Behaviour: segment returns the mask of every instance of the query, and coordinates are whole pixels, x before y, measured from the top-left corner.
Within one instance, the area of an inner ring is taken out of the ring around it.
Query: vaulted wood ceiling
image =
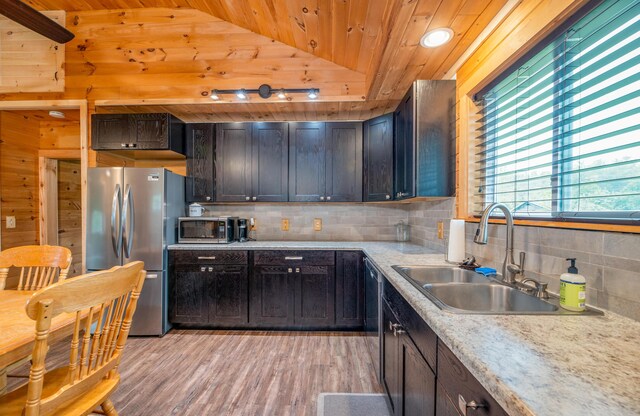
[[[394,107],[414,79],[440,79],[452,66],[507,0],[147,0],[28,0],[29,5],[41,10],[67,10],[67,27],[76,34],[76,39],[67,45],[67,96],[120,104],[162,103],[176,115],[192,119],[219,119],[224,112],[238,118],[259,117],[282,119],[286,113],[309,113],[302,105],[253,102],[249,104],[228,104],[204,105],[203,93],[211,88],[254,88],[263,83],[269,83],[274,87],[320,87],[322,101],[306,106],[317,109],[311,113],[332,115],[343,108],[351,108],[349,119],[357,114],[374,114]],[[425,31],[442,26],[451,27],[455,33],[454,41],[440,48],[426,49],[419,46],[419,39]],[[346,101],[352,104],[333,104],[329,101]]]

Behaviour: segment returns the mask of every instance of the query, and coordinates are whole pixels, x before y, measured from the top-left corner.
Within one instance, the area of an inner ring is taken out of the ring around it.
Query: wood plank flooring
[[[365,338],[361,333],[330,332],[282,332],[174,330],[162,338],[129,338],[121,365],[122,382],[112,399],[121,416],[159,415],[316,415],[316,401],[319,393],[329,392],[379,393],[383,392],[375,377],[373,363],[367,349]],[[66,353],[52,349],[47,360],[49,369],[64,360]]]

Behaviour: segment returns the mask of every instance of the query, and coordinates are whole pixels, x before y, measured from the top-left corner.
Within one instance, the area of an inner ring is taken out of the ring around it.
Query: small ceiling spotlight
[[[64,112],[52,110],[48,112],[49,116],[54,118],[63,119],[65,118],[65,116]]]
[[[281,100],[288,99],[288,94],[307,94],[308,98],[313,100],[319,97],[320,90],[316,88],[292,89],[288,88],[273,89],[269,84],[263,84],[257,89],[220,90],[216,89],[211,90],[210,94],[210,98],[215,101],[221,100],[221,95],[230,94],[234,94],[239,100],[246,100],[249,98],[249,94],[257,94],[264,99],[269,99],[275,94],[277,98]]]
[[[421,46],[428,48],[432,48],[437,47],[443,45],[447,43],[453,38],[454,34],[453,30],[449,28],[445,27],[432,30],[425,33],[422,37],[420,41]]]

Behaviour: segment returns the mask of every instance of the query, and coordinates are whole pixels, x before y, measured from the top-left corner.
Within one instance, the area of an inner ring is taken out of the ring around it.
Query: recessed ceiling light
[[[220,99],[219,95],[218,94],[217,90],[213,90],[211,93],[210,97],[212,100],[216,100],[216,101]]]
[[[312,99],[316,99],[318,96],[318,91],[317,89],[313,89],[308,92],[308,98]]]
[[[440,28],[429,31],[422,36],[420,43],[423,47],[428,48],[438,47],[447,43],[453,38],[454,33],[452,29],[444,27],[446,28]]]
[[[63,119],[65,118],[65,114],[63,113],[64,112],[51,110],[48,114],[52,117],[55,118]]]
[[[242,89],[236,92],[236,96],[240,99],[243,100],[247,98],[247,95],[246,90]]]

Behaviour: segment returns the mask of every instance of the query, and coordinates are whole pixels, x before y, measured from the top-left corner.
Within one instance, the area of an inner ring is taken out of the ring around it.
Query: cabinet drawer
[[[196,250],[190,251],[170,250],[172,262],[177,265],[182,264],[204,264],[208,265],[229,264],[233,264],[244,265],[248,264],[248,251],[229,251],[207,250]]]
[[[254,256],[254,265],[300,265],[304,264],[311,265],[334,265],[335,261],[335,251],[313,251],[297,250],[293,251],[289,250],[271,250],[267,251],[255,251]]]
[[[419,315],[406,301],[389,282],[385,279],[384,283],[383,296],[393,311],[397,316],[401,324],[405,329],[431,368],[435,371],[436,366],[438,337],[434,332]]]
[[[439,339],[438,344],[438,364],[437,372],[439,382],[455,405],[459,407],[460,398],[467,403],[473,401],[484,406],[476,410],[470,409],[467,410],[467,415],[472,416],[480,415],[485,416],[502,416],[507,414],[486,390],[481,385],[451,351]]]

